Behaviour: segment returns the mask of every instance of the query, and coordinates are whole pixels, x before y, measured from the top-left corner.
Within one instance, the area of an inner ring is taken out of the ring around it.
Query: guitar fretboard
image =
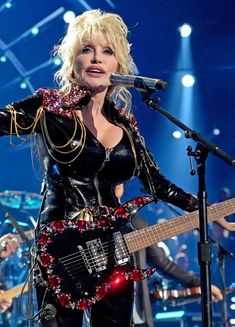
[[[124,236],[125,241],[129,252],[132,253],[152,245],[159,242],[170,238],[174,236],[194,229],[199,227],[199,215],[198,211],[196,211],[191,213],[165,221],[161,223],[141,229],[141,230],[131,232],[125,235]],[[208,222],[215,221],[223,217],[233,214],[235,211],[235,198],[229,200],[209,206],[207,209],[208,218]]]

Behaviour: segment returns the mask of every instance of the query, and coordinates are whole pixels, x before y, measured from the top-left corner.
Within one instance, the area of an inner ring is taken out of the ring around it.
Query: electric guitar
[[[199,300],[201,296],[201,289],[198,285],[198,287],[195,287],[183,289],[158,289],[150,291],[150,295],[151,299],[152,302],[159,301],[174,306],[187,304]],[[235,287],[230,287],[225,289],[225,294],[227,294],[231,293],[235,291]],[[234,285],[233,283],[232,286]]]
[[[21,283],[10,289],[6,290],[5,290],[1,293],[0,294],[0,302],[3,299],[8,298],[6,299],[11,299],[15,297],[28,291],[28,284],[22,283]]]
[[[59,220],[46,225],[40,232],[36,242],[37,256],[43,271],[44,278],[47,282],[48,287],[56,296],[59,302],[63,307],[82,310],[86,309],[109,294],[114,293],[116,287],[126,283],[130,280],[139,280],[147,277],[153,273],[155,269],[141,270],[132,267],[130,254],[164,240],[199,227],[198,211],[186,214],[140,230],[131,231],[125,219],[135,214],[138,209],[154,200],[151,196],[136,198],[111,211],[104,207],[97,213],[95,208],[84,208],[77,219],[71,220]],[[208,207],[208,221],[211,222],[235,213],[235,198],[228,200]]]

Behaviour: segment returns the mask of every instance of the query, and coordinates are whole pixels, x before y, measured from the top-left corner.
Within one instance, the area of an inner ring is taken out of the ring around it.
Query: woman
[[[95,211],[95,220],[99,216],[101,221],[97,225],[106,224],[104,211],[109,213],[119,205],[115,192],[115,186],[137,175],[145,190],[155,198],[159,197],[186,210],[191,211],[197,208],[197,199],[168,181],[159,172],[156,164],[147,150],[140,134],[134,118],[127,110],[131,105],[131,95],[125,88],[110,86],[109,76],[113,72],[128,74],[134,73],[135,66],[130,53],[130,45],[127,39],[128,29],[119,15],[106,13],[96,10],[90,10],[77,17],[70,25],[67,34],[54,52],[62,58],[62,67],[56,74],[56,78],[59,83],[60,89],[39,89],[36,94],[26,99],[7,106],[0,112],[0,129],[2,135],[15,134],[19,136],[25,134],[29,135],[23,141],[35,133],[44,174],[42,207],[40,212],[39,235],[45,224],[62,220],[78,222],[82,226],[91,223],[92,215]],[[45,285],[38,286],[38,299],[41,310],[40,322],[42,326],[81,326],[83,313],[80,309],[83,303],[75,305],[69,300],[69,296],[61,295],[61,279],[51,278],[49,282],[50,286],[45,292]],[[131,320],[133,293],[133,285],[131,281],[122,293],[107,295],[104,299],[96,294],[100,301],[93,301],[90,318],[92,326],[129,326]],[[42,256],[51,240],[50,229],[46,229],[39,240],[40,263],[43,267],[43,279],[45,279],[45,269],[50,271],[53,258]],[[106,293],[109,284],[107,284],[97,290]],[[63,233],[64,225],[57,224],[59,231]],[[77,287],[84,287],[79,281],[73,280]],[[56,250],[60,251],[63,246],[58,246]],[[56,288],[56,295],[50,290]],[[69,236],[63,245],[70,241]]]

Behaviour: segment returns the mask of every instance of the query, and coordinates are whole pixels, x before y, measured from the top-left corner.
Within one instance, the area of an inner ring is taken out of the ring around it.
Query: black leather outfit
[[[138,170],[135,170],[135,160],[130,141],[125,129],[121,141],[111,149],[106,149],[86,127],[86,137],[84,149],[75,161],[67,164],[59,163],[59,160],[68,162],[74,157],[74,153],[64,155],[55,153],[50,144],[46,145],[42,133],[42,126],[38,123],[35,129],[38,150],[44,174],[44,179],[42,192],[43,197],[42,207],[40,213],[40,225],[55,220],[70,218],[75,215],[84,207],[104,205],[110,207],[118,207],[118,202],[114,192],[115,186],[131,178],[134,174],[138,176],[145,190],[154,196],[159,197],[190,211],[194,209],[191,196],[167,180],[159,172],[155,165],[149,164],[149,157],[132,123],[119,115],[117,111],[111,103],[107,101],[105,106],[106,114],[114,124],[121,122],[129,132],[134,142],[137,155]],[[91,315],[93,326],[126,327],[130,326],[133,292],[133,285],[130,284],[129,289],[118,296],[104,299],[93,306]],[[74,130],[74,120],[54,112],[44,110],[45,119],[48,132],[54,144],[61,145],[67,143]],[[37,109],[44,104],[43,93],[38,93],[24,100],[11,104],[17,113],[17,123],[23,127],[29,126],[34,122]],[[42,326],[65,327],[81,326],[82,312],[77,310],[61,309],[50,295],[45,301],[53,302],[57,308],[57,318],[49,321],[42,319]],[[0,135],[9,135],[10,131],[11,115],[7,107],[0,111]],[[81,129],[77,128],[77,134],[64,150],[67,151],[76,146],[81,134]],[[26,131],[18,127],[19,134],[29,133],[30,129]],[[48,151],[48,147],[58,161],[54,160]],[[43,295],[39,290],[39,306]]]

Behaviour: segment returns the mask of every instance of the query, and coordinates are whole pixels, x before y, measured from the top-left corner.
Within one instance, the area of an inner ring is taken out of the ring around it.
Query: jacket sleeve
[[[10,135],[10,134],[14,135],[18,133],[20,135],[29,134],[32,130],[34,124],[37,111],[42,104],[42,94],[37,93],[27,98],[13,103],[1,109],[0,110],[0,136],[6,135]]]
[[[139,162],[138,169],[136,174],[140,181],[142,185],[142,190],[146,193],[150,194],[157,199],[160,199],[175,205],[184,210],[190,212],[198,209],[198,199],[190,193],[186,193],[185,191],[168,180],[165,176],[160,173],[159,168],[152,155],[145,146],[145,142],[139,130],[137,122],[135,118],[131,113],[125,117],[127,122],[129,131],[132,133],[133,140],[137,151],[137,155]]]
[[[166,178],[163,174],[160,173],[159,168],[150,152],[144,147],[141,164],[140,165],[139,173],[138,177],[143,187],[143,191],[147,193],[152,194],[156,199],[160,199],[177,206],[183,210],[190,212],[198,209],[198,198],[191,194],[186,192],[181,188],[177,186]]]
[[[161,271],[162,274],[168,278],[175,280],[187,287],[193,287],[200,286],[200,278],[183,269],[180,265],[173,261],[169,259],[162,248],[156,244],[146,248],[146,256],[148,264],[155,267]],[[136,215],[133,219],[132,223],[135,228],[140,229],[148,226],[147,222],[143,217]]]
[[[163,249],[161,248],[156,244],[146,249],[148,263],[158,268],[163,274],[165,276],[168,278],[173,279],[177,281],[183,285],[187,287],[191,287],[200,286],[200,278],[197,276],[185,270],[178,264],[167,257]]]

